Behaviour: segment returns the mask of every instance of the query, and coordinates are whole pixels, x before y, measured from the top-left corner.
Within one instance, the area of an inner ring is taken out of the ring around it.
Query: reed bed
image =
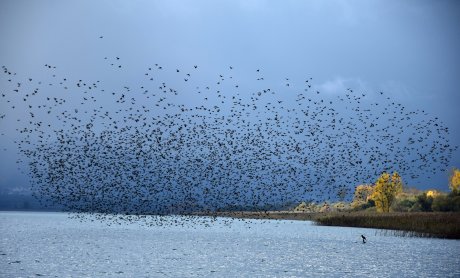
[[[460,212],[401,212],[383,213],[359,211],[357,212],[350,211],[336,212],[311,212],[273,211],[260,212],[240,211],[231,211],[233,212],[201,213],[196,215],[200,215],[224,217],[250,219],[264,219],[312,221],[318,225],[329,226],[339,226],[369,228],[381,229],[378,233],[384,235],[392,235],[404,237],[430,237],[450,239],[460,239]]]
[[[408,236],[431,237],[451,239],[460,239],[460,213],[456,212],[423,212],[401,213],[377,213],[355,212],[347,213],[329,213],[315,216],[313,221],[319,225],[332,226],[363,227],[368,228],[384,229],[383,233],[399,236]]]

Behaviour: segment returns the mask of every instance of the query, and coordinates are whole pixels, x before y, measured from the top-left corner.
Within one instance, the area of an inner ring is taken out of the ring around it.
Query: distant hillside
[[[60,211],[60,208],[57,206],[45,206],[41,204],[36,198],[30,195],[20,194],[0,194],[0,210],[6,211],[4,210],[39,211]]]

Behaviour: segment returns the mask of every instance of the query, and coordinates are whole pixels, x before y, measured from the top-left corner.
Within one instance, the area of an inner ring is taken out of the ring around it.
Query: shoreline
[[[223,217],[238,219],[282,220],[311,221],[317,225],[326,226],[354,227],[380,229],[385,234],[406,237],[425,237],[460,240],[460,212],[400,212],[380,213],[364,211],[345,211],[323,212],[306,212],[284,211],[223,211],[221,212],[200,212],[188,214],[190,216]],[[5,210],[1,212],[54,212],[56,211],[12,210]]]
[[[292,220],[303,221],[313,221],[316,225],[330,226],[355,227],[381,229],[397,236],[405,236],[428,237],[450,239],[460,239],[460,212],[394,212],[386,213],[366,212],[360,211],[354,212],[350,211],[334,212],[303,212],[281,211],[253,212],[249,211],[237,211],[233,212],[217,212],[209,214],[196,214],[200,216],[229,217],[231,218],[252,219]]]

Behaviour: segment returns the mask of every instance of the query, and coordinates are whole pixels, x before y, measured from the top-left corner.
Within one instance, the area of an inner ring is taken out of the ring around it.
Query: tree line
[[[377,212],[404,211],[402,212],[419,211],[460,211],[460,170],[456,168],[452,168],[449,180],[450,193],[445,193],[435,190],[422,191],[411,188],[404,188],[401,176],[396,172],[391,174],[383,172],[374,185],[360,185],[356,187],[351,205],[351,209],[358,210],[368,209],[374,207]]]
[[[374,211],[382,213],[391,212],[403,212],[460,211],[460,170],[456,168],[452,168],[449,178],[449,186],[450,192],[443,192],[436,190],[428,190],[424,191],[414,188],[404,187],[402,178],[398,172],[389,173],[384,172],[379,176],[374,184],[365,184],[356,186],[351,204],[344,201],[341,196],[343,192],[339,192],[338,196],[342,201],[334,203],[329,203],[317,204],[313,202],[303,202],[293,209],[296,211],[313,212],[340,211],[348,210],[357,211]]]

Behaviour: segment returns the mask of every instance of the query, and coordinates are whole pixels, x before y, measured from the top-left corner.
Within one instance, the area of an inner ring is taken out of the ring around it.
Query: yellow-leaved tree
[[[402,192],[402,180],[399,174],[395,171],[390,177],[389,173],[384,172],[377,180],[374,187],[374,191],[371,197],[374,201],[378,212],[389,212],[390,207],[398,193]]]
[[[354,209],[355,208],[359,207],[367,203],[373,193],[374,189],[372,185],[358,185],[355,189],[353,200],[351,205]]]
[[[456,168],[453,168],[451,172],[451,174],[449,178],[449,187],[454,195],[459,195],[460,193],[460,170]]]

